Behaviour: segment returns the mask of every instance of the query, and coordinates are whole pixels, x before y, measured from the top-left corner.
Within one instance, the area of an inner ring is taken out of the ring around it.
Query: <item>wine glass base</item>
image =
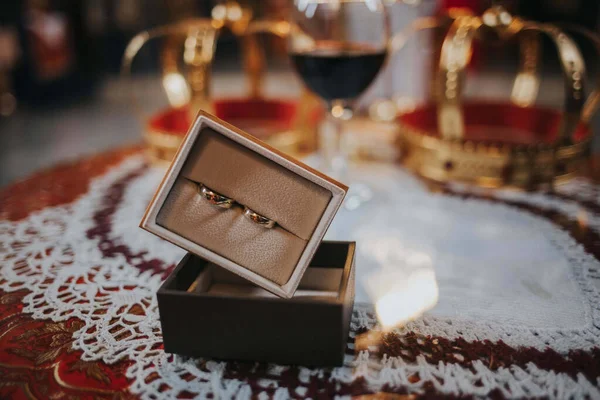
[[[343,206],[346,210],[351,211],[355,210],[373,199],[373,190],[367,185],[359,182],[355,182],[350,184],[349,189],[347,193],[344,201]]]
[[[352,211],[358,209],[363,205],[372,201],[375,196],[375,191],[370,185],[363,182],[368,175],[362,174],[360,173],[360,169],[352,163],[348,164],[343,178],[341,178],[336,176],[325,168],[322,155],[315,153],[303,159],[304,162],[313,167],[321,170],[326,174],[340,180],[343,183],[349,187],[342,206],[344,210]],[[358,180],[354,180],[353,177],[358,177]],[[346,178],[350,178],[349,183]]]

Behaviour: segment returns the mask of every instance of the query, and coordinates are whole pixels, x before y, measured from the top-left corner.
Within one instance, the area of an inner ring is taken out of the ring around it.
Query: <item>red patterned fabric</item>
[[[0,291],[0,398],[24,399],[28,398],[51,399],[73,398],[84,399],[119,399],[138,398],[130,392],[131,381],[125,377],[125,372],[132,362],[125,357],[111,364],[100,361],[82,361],[82,351],[72,349],[73,334],[84,326],[76,317],[57,322],[47,319],[34,319],[23,311],[23,299],[29,292],[25,290]],[[567,375],[593,386],[598,384],[600,373],[600,351],[597,347],[560,353],[550,349],[541,350],[531,347],[515,348],[501,341],[453,339],[423,334],[415,331],[383,333],[364,329],[350,339],[347,353],[354,356],[368,349],[376,361],[398,356],[410,364],[423,357],[429,365],[457,365],[467,370],[474,370],[474,362],[482,362],[490,371],[535,365],[541,369]],[[18,221],[46,208],[73,202],[88,190],[91,180],[140,150],[136,148],[118,150],[35,174],[0,191],[0,220]],[[336,380],[330,369],[300,381],[302,367],[294,367],[275,377],[267,364],[231,363],[222,373],[223,379],[237,379],[268,395],[275,396],[275,390],[264,386],[264,378],[277,379],[280,387],[289,388],[288,397],[330,398],[336,395],[408,394],[414,391],[391,380],[376,391],[362,377],[349,383]],[[122,200],[124,191],[138,175],[146,172],[149,166],[145,165],[118,180],[110,187],[102,201],[103,206],[90,215],[96,225],[87,232],[87,239],[99,241],[104,258],[120,255],[142,272],[165,277],[173,265],[135,251],[126,244],[114,240],[110,218]],[[600,233],[556,210],[547,210],[521,200],[499,200],[483,193],[464,193],[449,186],[441,189],[447,195],[508,205],[548,220],[567,232],[581,244],[589,254],[600,260]],[[426,381],[417,395],[424,398],[456,397],[439,390],[427,377],[415,373],[407,377],[409,382]],[[569,195],[556,193],[549,196],[577,204],[591,212],[600,212],[600,202]],[[134,307],[126,312],[144,318],[143,311]],[[499,389],[485,394],[490,397],[504,397]],[[0,247],[0,260],[12,250]],[[180,399],[195,394],[180,392]],[[307,389],[302,392],[293,391],[300,385]],[[551,397],[560,397],[560,392],[554,392]]]
[[[72,349],[73,332],[81,328],[81,324],[76,318],[65,322],[55,322],[48,320],[35,320],[22,312],[22,299],[27,291],[8,292],[0,291],[0,398],[29,399],[48,399],[57,397],[87,399],[122,399],[135,398],[126,390],[130,383],[124,377],[124,370],[130,365],[125,361],[109,366],[101,362],[85,362],[80,359],[81,353]],[[66,164],[35,174],[0,191],[0,219],[18,220],[44,208],[69,203],[85,192],[91,179],[101,174],[127,156],[137,152],[139,148],[128,148],[103,154],[72,164]]]
[[[23,292],[6,293],[0,291],[0,398],[30,398],[47,399],[63,396],[67,398],[92,399],[124,399],[134,397],[126,391],[130,383],[124,377],[124,372],[128,365],[127,361],[109,366],[100,362],[87,362],[81,360],[81,352],[71,349],[73,332],[83,326],[76,318],[65,322],[58,322],[34,320],[26,314],[21,313]]]

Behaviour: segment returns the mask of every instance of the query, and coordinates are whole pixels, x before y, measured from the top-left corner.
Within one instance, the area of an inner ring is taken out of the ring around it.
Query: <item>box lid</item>
[[[247,133],[205,112],[201,111],[192,125],[148,207],[140,226],[148,231],[224,268],[281,297],[291,298],[343,200],[348,187],[264,143]],[[226,210],[211,203],[197,190],[203,186],[234,201],[234,206]],[[245,207],[275,222],[274,228],[269,229],[244,216]]]

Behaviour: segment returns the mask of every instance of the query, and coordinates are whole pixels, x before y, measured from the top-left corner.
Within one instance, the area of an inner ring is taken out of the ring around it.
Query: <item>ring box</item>
[[[159,289],[158,298],[165,351],[186,355],[318,365],[334,365],[342,362],[354,295],[354,242],[322,242],[323,237],[343,201],[347,187],[209,114],[200,112],[185,138],[148,208],[139,226],[189,252]],[[226,209],[211,204],[197,189],[202,186],[235,201],[234,207]],[[243,215],[245,207],[275,222],[273,229],[268,229]]]
[[[165,351],[177,354],[225,359],[257,361],[317,366],[330,366],[343,364],[354,297],[354,243],[324,241],[319,247],[294,296],[290,299],[282,299],[226,270],[189,252],[183,259],[159,289],[157,294]]]

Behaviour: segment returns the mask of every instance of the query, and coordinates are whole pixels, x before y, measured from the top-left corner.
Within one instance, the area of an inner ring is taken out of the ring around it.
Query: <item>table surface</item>
[[[396,165],[364,164],[351,172],[358,179],[369,183],[377,196],[357,210],[341,210],[327,234],[327,239],[357,240],[357,305],[354,310],[344,366],[336,368],[315,368],[183,358],[163,353],[155,290],[184,252],[136,227],[164,171],[148,165],[137,147],[118,149],[42,171],[0,190],[0,398],[252,398],[330,398],[334,396],[406,395],[455,398],[475,396],[577,398],[600,398],[600,188],[593,179],[579,178],[548,192],[484,191],[455,184],[431,189]],[[385,332],[378,326],[371,304],[377,297],[370,284],[378,274],[400,277],[418,267],[435,271],[440,299],[433,309],[401,329]]]

